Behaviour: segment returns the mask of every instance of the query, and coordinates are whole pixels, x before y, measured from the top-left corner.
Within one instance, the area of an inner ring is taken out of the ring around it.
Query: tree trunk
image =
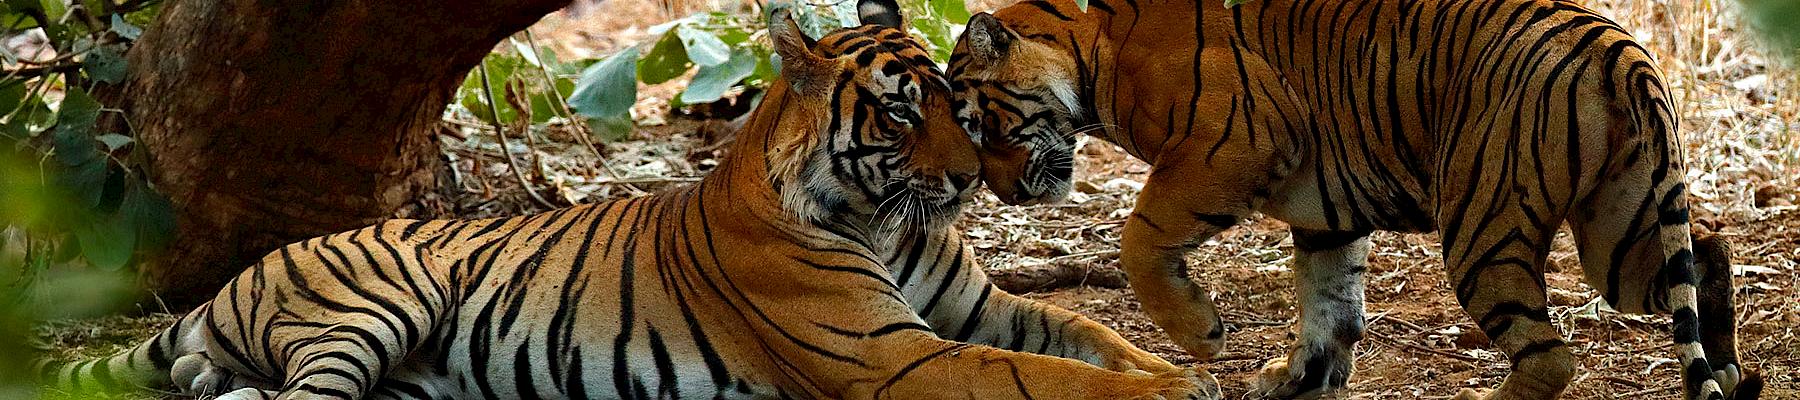
[[[501,40],[566,4],[569,0],[310,1],[298,0],[172,0],[165,4],[158,19],[129,52],[129,79],[120,96],[131,125],[149,156],[149,173],[157,188],[175,204],[177,232],[168,249],[140,267],[144,283],[170,307],[187,308],[210,299],[224,283],[281,245],[328,233],[356,228],[387,218],[436,185],[435,174],[441,164],[433,130],[463,77]]]

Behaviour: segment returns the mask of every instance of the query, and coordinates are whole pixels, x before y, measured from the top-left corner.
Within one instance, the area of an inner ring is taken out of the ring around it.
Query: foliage
[[[145,254],[163,246],[174,225],[169,203],[155,192],[144,176],[145,159],[121,110],[104,106],[93,93],[109,91],[127,78],[126,51],[158,9],[156,0],[0,0],[0,39],[24,35],[41,38],[45,44],[23,55],[0,47],[0,187],[0,354],[29,354],[25,341],[33,321],[103,314],[116,311],[132,290],[123,270]],[[13,362],[0,367],[0,398],[29,398],[34,389],[24,377],[29,363]]]
[[[1800,26],[1795,23],[1800,20],[1800,1],[1786,0],[1741,0],[1749,24],[1762,34],[1773,51],[1786,57],[1791,66],[1800,67]]]
[[[598,60],[585,60],[574,64],[585,66],[571,89],[556,92],[565,95],[568,108],[603,141],[622,140],[634,125],[629,109],[636,103],[638,84],[655,85],[689,76],[685,89],[670,101],[676,107],[721,101],[736,88],[764,88],[777,77],[775,55],[766,38],[766,12],[735,13],[716,11],[700,13],[649,28],[654,38]],[[904,0],[900,1],[915,37],[921,37],[939,61],[946,60],[970,15],[963,0]],[[788,5],[804,32],[816,38],[836,28],[858,25],[854,0],[842,0],[831,3]],[[487,107],[476,94],[481,81],[472,74],[462,97],[463,107],[473,111]],[[503,76],[519,64],[506,52],[490,56],[488,62],[497,65],[489,74]],[[495,107],[503,123],[508,123],[516,113],[502,105]],[[559,70],[558,76],[569,76],[570,69]]]

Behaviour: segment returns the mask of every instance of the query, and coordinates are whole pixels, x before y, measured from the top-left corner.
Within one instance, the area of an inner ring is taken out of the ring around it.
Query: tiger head
[[[1027,204],[1062,199],[1070,190],[1076,137],[1086,124],[1077,89],[1076,63],[1068,52],[1048,45],[1005,25],[993,15],[981,12],[972,18],[955,48],[949,64],[955,98],[956,120],[977,141],[983,165],[983,180],[1000,199],[1009,204]]]
[[[765,153],[773,182],[785,208],[812,222],[849,219],[877,230],[924,229],[940,227],[953,220],[978,185],[980,164],[969,136],[953,122],[949,85],[922,45],[908,34],[894,0],[863,0],[858,6],[863,26],[837,30],[816,41],[808,38],[785,12],[775,12],[769,31],[780,59],[780,70],[786,84],[776,84],[764,102],[782,102],[777,131]]]

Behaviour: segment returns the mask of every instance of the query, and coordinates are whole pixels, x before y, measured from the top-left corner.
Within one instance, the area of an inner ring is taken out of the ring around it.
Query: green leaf
[[[488,68],[488,86],[483,86],[480,70],[472,70],[466,78],[462,87],[459,91],[459,103],[470,112],[484,120],[493,114],[498,114],[499,122],[503,124],[510,123],[518,118],[518,111],[514,109],[503,98],[506,84],[524,61],[520,58],[499,54],[492,54],[482,61]],[[495,102],[494,109],[490,111],[486,96],[486,88],[492,88]]]
[[[778,78],[778,69],[775,67],[773,51],[765,47],[758,47],[753,48],[757,61],[757,65],[752,79],[756,81],[757,84],[766,86]]]
[[[79,206],[83,209],[92,209],[100,205],[105,189],[107,177],[107,163],[98,158],[96,150],[91,149],[91,141],[88,141],[88,154],[94,154],[96,158],[80,164],[68,165],[58,170],[55,183],[68,193],[72,194],[80,202]]]
[[[751,35],[749,30],[745,26],[741,25],[741,21],[737,24],[717,28],[718,34],[718,38],[729,46],[737,46],[748,41]]]
[[[73,87],[68,89],[56,115],[57,119],[54,147],[58,161],[67,166],[78,166],[96,161],[100,156],[93,143],[92,139],[95,122],[98,116],[100,105],[80,87]]]
[[[87,71],[88,76],[96,81],[115,84],[123,81],[127,71],[127,62],[124,56],[123,46],[117,45],[103,45],[94,49],[85,56],[82,68]]]
[[[684,92],[679,96],[681,102],[691,104],[707,103],[717,101],[728,90],[739,82],[755,73],[758,61],[754,52],[749,49],[745,48],[733,52],[730,58],[727,62],[712,67],[701,67]]]
[[[572,93],[574,88],[574,82],[560,78],[555,78],[555,91],[543,90],[534,92],[529,95],[534,123],[544,123],[561,114],[560,106],[552,96],[559,97],[564,93]]]
[[[966,4],[964,0],[928,0],[928,2],[937,16],[948,23],[960,25],[965,25],[972,16],[969,12]],[[1084,5],[1086,0],[1080,0]]]
[[[105,270],[117,270],[123,267],[130,261],[138,236],[138,228],[135,219],[122,213],[117,213],[97,220],[93,224],[75,229],[73,233],[80,244],[83,256],[90,264]]]
[[[150,188],[142,180],[134,179],[127,186],[126,192],[122,200],[118,213],[121,217],[131,221],[131,225],[136,226],[137,248],[153,250],[162,248],[173,235],[174,219],[172,207],[168,201]]]
[[[572,93],[568,99],[568,104],[580,115],[595,119],[618,118],[623,117],[629,123],[629,109],[635,104],[637,91],[636,67],[639,56],[637,48],[627,48],[584,70]]]
[[[1079,9],[1084,13],[1087,9],[1088,5],[1088,0],[1074,0]],[[1230,1],[1232,0],[1225,0]]]
[[[41,8],[37,0],[5,0],[5,2],[0,4],[0,27],[11,28],[15,28],[22,31],[37,27],[36,21],[26,16],[25,10],[35,10]]]
[[[67,10],[67,6],[64,0],[40,0],[38,9],[42,10],[46,15],[50,21],[61,21]]]
[[[1248,2],[1248,0],[1223,0],[1223,4],[1225,8],[1231,8],[1244,3]]]
[[[27,87],[26,82],[22,79],[0,79],[0,115],[10,112],[27,100],[26,95]]]
[[[153,24],[157,16],[164,1],[156,1],[154,2],[149,2],[136,11],[132,11],[126,14],[124,19],[135,26],[141,27]]]
[[[920,33],[933,51],[934,58],[938,60],[947,60],[954,46],[956,38],[952,34],[952,27],[940,18],[915,18],[911,26]]]
[[[116,151],[121,148],[134,142],[134,139],[128,136],[115,133],[108,133],[96,137],[96,139],[103,143],[107,148],[109,152]]]
[[[129,40],[135,40],[141,36],[142,30],[141,28],[128,22],[119,15],[115,14],[111,18],[109,30],[123,38]]]
[[[27,125],[26,121],[20,120],[9,120],[0,123],[0,139],[26,138],[35,136]],[[4,142],[0,142],[0,145],[4,145],[8,146],[15,145],[15,143]]]
[[[596,139],[604,143],[608,143],[622,141],[630,137],[634,124],[628,115],[627,116],[604,118],[591,118],[588,122]]]
[[[708,32],[694,28],[690,25],[684,24],[677,27],[675,31],[680,38],[686,50],[688,58],[697,65],[704,67],[718,65],[728,60],[730,56],[730,51],[726,44],[717,37]]]
[[[686,49],[678,35],[671,31],[663,35],[637,65],[637,74],[645,84],[659,84],[671,80],[684,74],[691,66]]]

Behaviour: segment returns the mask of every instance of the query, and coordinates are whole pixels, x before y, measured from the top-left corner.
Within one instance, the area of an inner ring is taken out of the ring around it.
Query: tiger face
[[[1032,40],[1020,40],[1021,36],[991,15],[983,13],[973,17],[954,50],[949,67],[955,99],[956,121],[977,141],[983,167],[983,179],[1000,199],[1009,204],[1029,204],[1062,199],[1069,192],[1077,134],[1086,127],[1076,88],[1075,62],[1064,52]]]
[[[838,30],[817,41],[808,40],[787,17],[771,28],[791,91],[786,101],[800,103],[816,121],[815,139],[791,146],[799,150],[787,169],[791,183],[779,185],[785,207],[813,220],[859,218],[880,231],[941,228],[952,221],[977,187],[980,165],[969,137],[953,122],[949,84],[920,43],[906,33],[892,1],[865,1],[859,7],[865,26]]]

